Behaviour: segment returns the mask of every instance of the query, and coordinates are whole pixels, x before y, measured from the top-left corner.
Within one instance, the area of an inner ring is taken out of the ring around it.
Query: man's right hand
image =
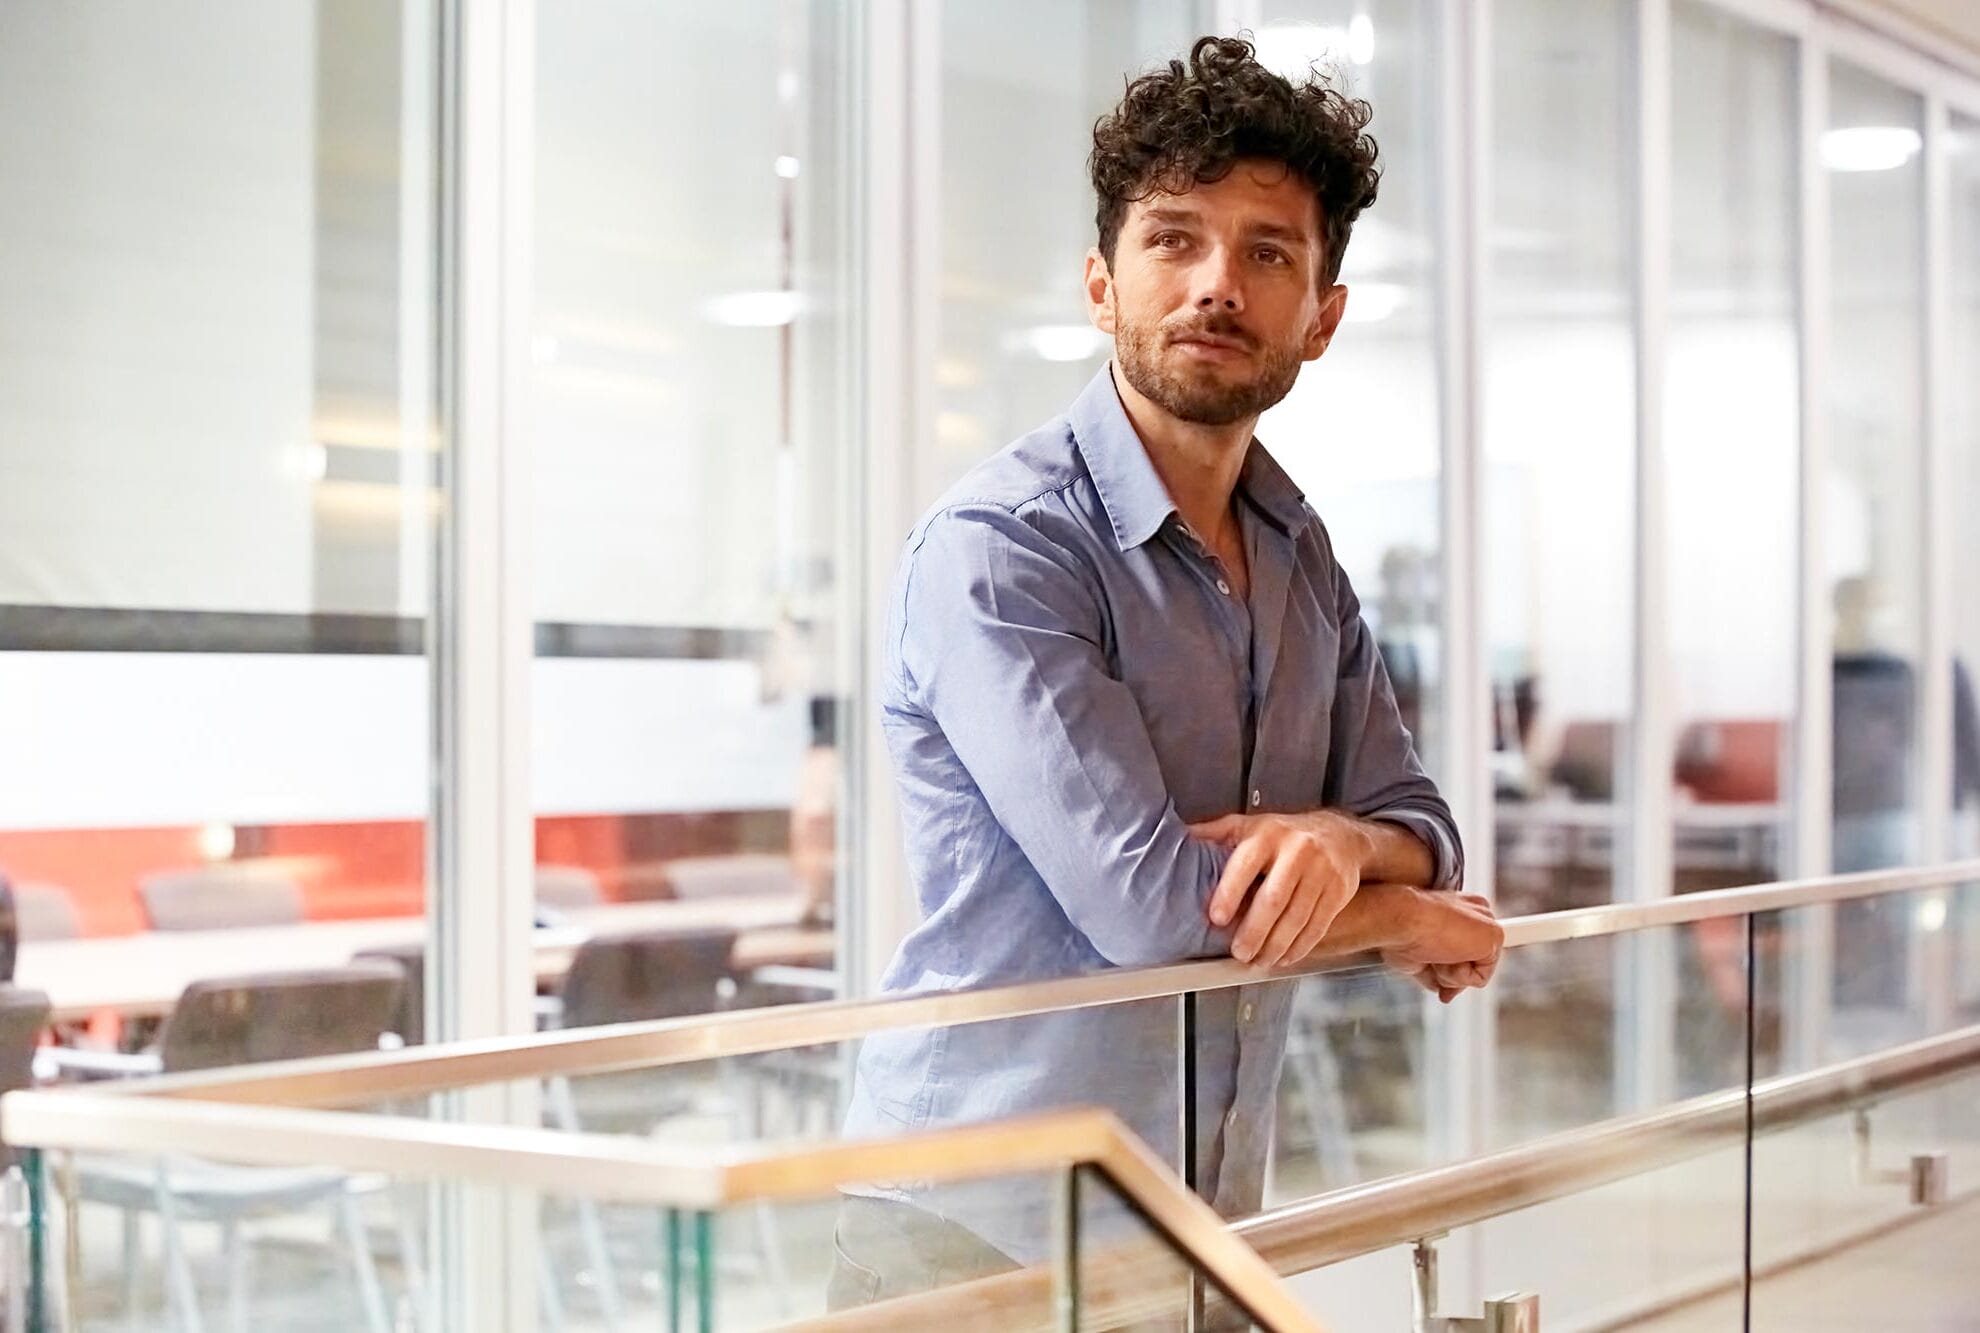
[[[1446,1004],[1465,989],[1481,987],[1491,979],[1500,955],[1504,933],[1487,899],[1474,894],[1409,890],[1414,904],[1407,914],[1400,942],[1380,949],[1385,963],[1434,993]]]

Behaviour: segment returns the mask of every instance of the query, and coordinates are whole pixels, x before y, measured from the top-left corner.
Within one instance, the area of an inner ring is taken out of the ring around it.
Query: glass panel
[[[1518,948],[1504,956],[1494,986],[1499,1002],[1498,1107],[1486,1126],[1486,1151],[1591,1127],[1622,1112],[1743,1087],[1745,1077],[1746,965],[1743,922],[1734,919],[1708,933],[1689,927]],[[1740,1279],[1742,1255],[1742,1144],[1736,1125],[1716,1140],[1690,1139],[1679,1157],[1645,1156],[1630,1176],[1452,1232],[1437,1241],[1441,1292],[1436,1314],[1476,1317],[1478,1293],[1539,1293],[1550,1326],[1635,1329],[1675,1298]],[[1295,1278],[1299,1297],[1342,1328],[1409,1327],[1411,1251],[1391,1248]]]
[[[1970,886],[1892,893],[1858,901],[1766,914],[1756,920],[1761,947],[1762,1017],[1767,1022],[1769,959],[1778,958],[1785,989],[1779,1003],[1784,1038],[1778,1053],[1762,1052],[1758,1074],[1798,1073],[1947,1031],[1961,1021],[1970,997],[1949,1005],[1938,998],[1947,990],[1969,997],[1973,982],[1971,933],[1976,891]],[[1830,950],[1833,1003],[1825,1011],[1806,1002],[1805,991]]]
[[[873,1038],[547,1082],[544,1089],[544,1123],[555,1128],[632,1135],[713,1152],[883,1139],[1083,1106],[1109,1108],[1179,1173],[1180,1077],[1178,1001],[1165,999],[974,1024],[902,1029]],[[939,1229],[957,1244],[1027,1264],[1049,1259],[1056,1184],[1042,1176],[951,1184],[891,1183],[889,1207],[849,1204],[850,1221],[834,1207],[795,1204],[736,1211],[717,1228],[757,1260],[720,1266],[718,1285],[723,1308],[768,1300],[788,1318],[823,1312],[826,1273],[807,1276],[806,1266],[831,1262],[834,1216],[864,1237],[850,1246],[869,1268],[884,1268],[890,1292],[911,1284],[924,1252],[875,1231]],[[650,1241],[651,1210],[603,1202],[573,1211],[567,1201],[544,1200],[543,1223],[572,1261],[558,1266],[560,1292],[573,1308],[601,1309],[595,1272],[616,1266],[618,1290],[628,1308],[655,1288],[630,1259],[602,1265],[595,1256],[637,1252]],[[1087,1072],[1073,1083],[1053,1074],[1070,1066]],[[1264,1126],[1251,1135],[1262,1165]],[[878,1265],[861,1245],[893,1257]]]
[[[1506,953],[1492,985],[1497,998],[1497,1110],[1486,1136],[1490,1147],[1501,1147],[1743,1083],[1745,1075],[1745,947],[1743,921],[1730,919],[1602,937],[1526,946]]]
[[[1339,278],[1350,290],[1343,329],[1320,360],[1305,366],[1289,397],[1263,417],[1258,430],[1326,523],[1336,554],[1355,587],[1395,688],[1398,706],[1428,772],[1442,777],[1440,413],[1435,290],[1436,43],[1433,9],[1415,0],[1269,0],[1255,36],[1263,62],[1293,77],[1316,65],[1349,94],[1369,101],[1376,111],[1369,130],[1379,140],[1382,176],[1378,200],[1356,223]]]
[[[195,3],[167,14],[137,6],[9,11],[0,29],[0,469],[0,747],[11,758],[0,774],[0,954],[20,987],[47,992],[63,1051],[80,1048],[107,1074],[369,1046],[410,1026],[403,1007],[360,985],[355,999],[297,1000],[294,977],[219,987],[228,977],[341,967],[361,953],[421,949],[430,778],[426,625],[434,496],[434,57],[427,4],[278,8],[246,15],[222,3]],[[302,1033],[288,1021],[300,1004],[339,1020]],[[232,995],[251,1022],[226,1022]]]
[[[793,2],[732,8],[623,2],[547,9],[537,26],[533,390],[536,459],[534,576],[538,647],[531,698],[539,914],[579,936],[679,936],[678,956],[702,961],[670,989],[565,1006],[570,1024],[715,1009],[723,938],[739,976],[767,963],[813,967],[821,990],[837,987],[832,918],[842,766],[837,738],[844,691],[842,544],[853,536],[840,502],[850,377],[841,370],[850,268],[839,215],[850,179],[837,11]]]
[[[1631,314],[1630,97],[1634,8],[1616,1],[1510,0],[1493,10],[1488,337],[1483,349],[1485,413],[1485,606],[1495,737],[1492,778],[1499,803],[1496,895],[1501,912],[1524,913],[1610,901],[1615,884],[1631,706],[1635,395]]]
[[[1064,411],[1111,352],[1111,339],[1089,326],[1080,285],[1084,255],[1094,243],[1094,194],[1085,169],[1094,122],[1119,100],[1124,80],[1151,63],[1183,56],[1200,29],[1202,7],[1187,0],[1020,0],[992,5],[952,0],[941,5],[940,295],[934,442],[917,453],[914,491],[930,502],[976,461]]]
[[[1853,350],[1831,366],[1829,473],[1823,485],[1826,571],[1834,608],[1834,870],[1844,872],[1903,864],[1918,855],[1915,793],[1917,669],[1922,631],[1920,520],[1922,470],[1922,107],[1918,98],[1844,63],[1832,66],[1830,124],[1821,146],[1832,195],[1832,325]]]
[[[1957,1327],[1971,1320],[1973,1305],[1972,1254],[1980,1236],[1980,1211],[1971,1200],[1970,1183],[1980,1171],[1980,1078],[1970,1076],[1932,1089],[1886,1098],[1867,1108],[1841,1110],[1818,1121],[1756,1139],[1754,1166],[1754,1281],[1752,1328],[1889,1328],[1900,1320],[1921,1327]],[[1913,1156],[1945,1154],[1952,1190],[1945,1204],[1922,1207],[1911,1202],[1908,1178]],[[1704,1309],[1696,1328],[1725,1326]],[[1735,1305],[1717,1311],[1737,1316]]]
[[[1677,893],[1778,879],[1788,823],[1782,794],[1795,688],[1799,425],[1796,290],[1796,52],[1793,42],[1696,3],[1673,8],[1673,65],[1685,74],[1673,111],[1673,281],[1666,371],[1664,461],[1673,523],[1667,544],[1671,647],[1677,730],[1674,872]]]
[[[1950,447],[1956,514],[1965,514],[1980,495],[1980,378],[1955,369],[1980,365],[1980,120],[1953,115],[1947,140],[1951,204],[1951,271],[1948,275],[1950,342],[1943,364],[1953,370],[1948,376]],[[1954,598],[1954,826],[1952,854],[1957,857],[1980,856],[1980,703],[1976,702],[1975,672],[1980,672],[1980,598],[1969,595]],[[1952,526],[1952,567],[1956,572],[1980,568],[1980,525],[1956,518]]]
[[[295,1332],[416,1327],[432,1291],[427,1279],[426,1182],[344,1174],[326,1168],[245,1166],[180,1155],[163,1158],[111,1153],[49,1153],[47,1159],[46,1301],[51,1314],[67,1311],[77,1333],[226,1326]]]
[[[1298,981],[1291,1003],[1285,1062],[1278,1089],[1268,1203],[1275,1204],[1430,1165],[1439,1159],[1430,1124],[1430,1098],[1438,1080],[1430,1067],[1433,1027],[1448,1012],[1428,1004],[1426,994],[1412,981],[1383,967],[1326,974]],[[1458,1002],[1478,1004],[1476,996]]]
[[[0,22],[0,538],[0,886],[4,1088],[38,1078],[91,1080],[357,1050],[419,1037],[420,997],[397,960],[424,952],[426,823],[432,794],[427,643],[435,503],[435,12],[423,1],[255,9],[199,0],[166,12],[130,5],[8,10]],[[123,1327],[127,1288],[142,1317],[164,1322],[166,1276],[158,1241],[164,1199],[183,1205],[192,1277],[203,1299],[226,1287],[212,1236],[256,1209],[254,1250],[274,1268],[255,1285],[256,1327],[361,1327],[365,1319],[337,1247],[347,1221],[392,1236],[389,1199],[316,1172],[226,1177],[200,1164],[83,1158],[81,1327]],[[382,1255],[388,1301],[402,1288]]]

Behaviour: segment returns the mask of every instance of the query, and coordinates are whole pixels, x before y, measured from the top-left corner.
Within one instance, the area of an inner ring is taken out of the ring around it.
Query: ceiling
[[[1872,7],[1886,9],[1946,37],[1949,42],[1963,48],[1969,57],[1980,60],[1980,5],[1971,0],[1872,0]]]

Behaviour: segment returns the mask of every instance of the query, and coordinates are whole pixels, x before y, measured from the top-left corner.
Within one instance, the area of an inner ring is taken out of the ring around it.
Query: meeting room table
[[[19,949],[14,984],[48,993],[55,1023],[73,1023],[109,1011],[131,1019],[168,1014],[188,984],[203,979],[277,970],[300,970],[341,966],[362,951],[417,946],[429,936],[425,916],[401,916],[197,931],[148,931],[136,934],[24,943]],[[833,929],[804,921],[804,901],[793,894],[614,903],[562,910],[534,932],[534,961],[539,984],[552,984],[562,976],[579,946],[591,935],[724,928],[738,932],[732,962],[737,974],[772,965],[830,969],[834,959]]]

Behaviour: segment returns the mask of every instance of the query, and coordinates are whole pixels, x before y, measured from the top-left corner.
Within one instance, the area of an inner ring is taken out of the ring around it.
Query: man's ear
[[[1321,294],[1319,306],[1309,330],[1303,353],[1303,361],[1317,360],[1327,349],[1343,317],[1348,296],[1348,287],[1336,282]]]
[[[1111,272],[1107,261],[1096,246],[1087,252],[1084,263],[1084,279],[1083,284],[1089,320],[1099,330],[1110,335],[1116,334]]]

